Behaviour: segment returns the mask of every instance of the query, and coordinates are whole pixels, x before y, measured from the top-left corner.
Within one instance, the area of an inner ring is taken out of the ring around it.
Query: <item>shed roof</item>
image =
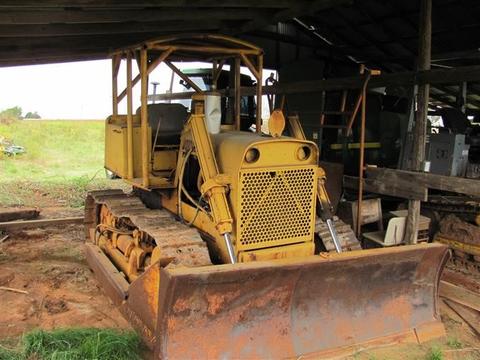
[[[148,39],[175,33],[219,33],[243,37],[247,39],[276,46],[280,43],[309,48],[319,57],[349,62],[363,62],[387,72],[411,70],[415,68],[417,47],[419,0],[389,1],[375,0],[195,0],[5,0],[0,3],[0,66],[45,63],[105,58],[113,50],[138,43]],[[476,0],[434,0],[433,5],[432,57],[433,68],[454,67],[480,64],[480,2]],[[431,93],[433,101],[453,105],[460,90],[460,85],[436,86]],[[480,84],[468,83],[468,107],[480,108]],[[274,68],[279,60],[267,52],[265,59],[266,66]],[[300,51],[298,57],[304,56]]]

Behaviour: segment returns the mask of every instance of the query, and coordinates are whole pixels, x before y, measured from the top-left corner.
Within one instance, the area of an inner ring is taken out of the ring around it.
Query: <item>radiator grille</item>
[[[240,214],[236,229],[239,236],[240,244],[243,249],[252,249],[311,240],[313,236],[313,225],[315,206],[315,167],[303,167],[293,169],[254,171],[242,171],[240,175],[240,187],[239,196]]]

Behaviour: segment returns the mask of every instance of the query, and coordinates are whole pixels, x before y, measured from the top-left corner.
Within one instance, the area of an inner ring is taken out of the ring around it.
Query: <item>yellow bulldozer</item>
[[[134,187],[128,194],[120,190],[92,191],[86,199],[87,260],[106,292],[160,359],[212,359],[321,357],[359,344],[398,341],[424,341],[444,334],[437,303],[439,278],[449,255],[446,245],[436,244],[404,246],[390,249],[350,250],[337,236],[325,185],[325,173],[318,165],[319,151],[315,143],[306,140],[297,116],[284,117],[281,111],[274,111],[270,117],[268,135],[262,131],[262,50],[252,44],[225,35],[181,35],[157,39],[116,51],[112,55],[113,113],[106,121],[105,168]],[[160,63],[165,63],[193,91],[148,96],[148,76]],[[175,61],[205,61],[213,64],[208,89],[203,88],[174,65]],[[314,229],[319,217],[327,226],[336,249],[332,252],[323,252]],[[256,88],[241,89],[239,78],[242,63],[256,77]],[[219,75],[228,65],[233,87],[217,89]],[[133,113],[132,88],[140,81],[142,106]],[[126,71],[126,88],[121,93],[118,88],[118,75],[122,64]],[[127,115],[118,114],[119,102],[126,99]],[[257,103],[252,105],[245,93],[257,96]],[[138,63],[139,73],[133,78],[133,62]],[[189,109],[177,99],[191,99]]]

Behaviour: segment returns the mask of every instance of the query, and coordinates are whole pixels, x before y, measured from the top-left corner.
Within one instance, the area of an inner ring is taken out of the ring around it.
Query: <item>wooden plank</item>
[[[442,280],[440,283],[440,289],[439,293],[440,297],[442,297],[468,307],[476,311],[480,311],[480,294],[471,291],[466,289]]]
[[[468,195],[480,197],[480,181],[477,179],[471,179],[447,176],[421,172],[383,168],[367,167],[366,171],[368,178],[370,178],[379,180],[402,181],[406,180],[410,182],[410,187],[412,191],[418,186],[445,191],[449,191]]]
[[[412,183],[405,179],[398,179],[394,181],[390,180],[376,179],[368,178],[368,177],[363,180],[364,191],[374,193],[396,197],[407,199],[419,200],[426,201],[428,197],[427,189],[423,186],[412,186]],[[358,190],[358,177],[344,176],[343,179],[343,184],[346,189]]]
[[[22,219],[27,220],[33,219],[39,217],[40,211],[36,208],[6,208],[4,209],[0,209],[0,222],[5,222]]]
[[[188,8],[176,8],[166,9],[158,8],[137,10],[139,9],[95,9],[87,11],[69,9],[56,8],[47,10],[30,10],[16,11],[4,10],[0,11],[0,24],[22,25],[31,24],[50,24],[54,23],[67,24],[79,24],[131,22],[135,21],[139,22],[166,21],[179,20],[183,21],[194,20],[201,20],[205,21],[214,20],[241,20],[250,19],[260,16],[268,18],[270,11],[261,9],[248,9],[244,8],[236,9],[221,9],[217,8],[209,9],[195,9],[195,11],[188,11]]]
[[[96,8],[142,8],[147,7],[152,8],[163,7],[167,8],[185,6],[185,0],[140,0],[136,1],[132,0],[94,0],[44,0],[40,1],[36,0],[9,0],[0,2],[0,8],[8,8],[19,9],[31,7],[36,8],[56,8],[67,7],[95,9]],[[198,8],[209,7],[216,7],[227,8],[231,7],[238,8],[244,7],[251,8],[288,8],[292,2],[291,0],[224,0],[220,1],[206,0],[196,0],[194,6]]]
[[[71,217],[55,219],[28,220],[24,221],[20,221],[0,222],[0,229],[8,231],[16,230],[20,230],[32,228],[37,228],[51,226],[56,226],[70,224],[80,224],[84,222],[84,217],[83,216],[79,217]]]
[[[410,86],[427,83],[434,84],[457,84],[463,81],[473,82],[480,81],[480,65],[466,66],[449,69],[433,70],[414,72],[402,72],[390,74],[383,74],[372,78],[368,84],[368,88],[376,88],[388,86]],[[280,82],[274,85],[263,86],[262,90],[264,95],[277,94],[297,94],[315,92],[348,90],[361,88],[363,81],[361,77],[356,76],[354,77],[333,78],[322,80],[304,81],[285,83]],[[192,92],[186,92],[184,93],[162,94],[148,97],[150,101],[155,100],[157,101],[174,99],[191,98]],[[254,96],[256,93],[255,87],[241,87],[242,96]],[[222,92],[223,96],[233,96],[234,89]]]
[[[444,300],[445,304],[469,326],[477,336],[480,336],[480,314],[476,311],[469,309],[469,308],[456,303],[454,301]]]
[[[428,83],[419,85],[418,91],[417,104],[415,114],[415,120],[413,132],[413,142],[411,151],[412,159],[412,170],[419,171],[423,169],[425,159],[426,143],[426,134],[428,110],[430,86]],[[420,0],[419,37],[419,42],[417,65],[418,71],[430,70],[431,66],[432,20],[432,0]],[[409,200],[408,205],[408,214],[406,224],[404,240],[405,244],[413,244],[417,243],[417,232],[420,214],[421,201],[417,200]]]
[[[163,32],[170,33],[180,31],[207,31],[221,28],[221,22],[213,19],[209,22],[201,21],[185,21],[175,20],[171,21],[135,22],[103,23],[81,24],[54,24],[42,25],[36,24],[24,25],[0,24],[0,33],[2,37],[23,37],[30,36],[35,37],[70,36],[93,35],[127,34],[153,32]]]

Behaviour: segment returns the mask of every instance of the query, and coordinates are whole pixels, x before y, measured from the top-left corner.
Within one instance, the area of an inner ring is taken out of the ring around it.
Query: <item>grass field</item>
[[[0,135],[12,140],[16,144],[26,147],[26,153],[15,158],[3,157],[0,163],[0,181],[25,180],[62,180],[70,178],[85,176],[92,177],[98,172],[103,171],[104,131],[104,121],[62,121],[25,120],[17,121],[9,125],[0,124]]]
[[[25,147],[27,153],[14,157],[0,156],[0,205],[7,206],[18,205],[41,206],[49,201],[61,205],[77,207],[83,204],[84,193],[89,189],[111,187],[113,182],[106,179],[103,167],[104,147],[104,121],[97,121],[19,120],[9,124],[0,124],[0,135],[12,141],[16,144]]]

